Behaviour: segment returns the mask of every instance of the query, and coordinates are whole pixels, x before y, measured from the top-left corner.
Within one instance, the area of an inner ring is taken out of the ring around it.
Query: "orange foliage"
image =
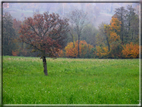
[[[111,24],[111,29],[117,31],[115,32],[120,32],[121,24],[121,20],[120,22],[117,18],[113,17],[112,18],[110,22]]]
[[[68,57],[76,57],[78,52],[77,52],[73,46],[73,42],[72,42],[68,43],[68,44],[65,48],[67,58]]]
[[[116,25],[115,22],[112,22],[111,25],[106,25],[105,23],[104,28],[105,32],[107,37],[108,37],[109,44],[111,44],[113,42],[120,40],[120,36],[117,34],[120,29],[121,28],[113,25]],[[115,28],[120,28],[118,29]],[[113,24],[112,25],[112,23],[113,23]]]
[[[78,56],[78,41],[76,41],[73,47],[73,42],[68,43],[68,44],[65,48],[67,58],[68,57],[74,57],[74,58]],[[79,49],[80,56],[84,57],[86,53],[87,55],[87,52],[90,52],[93,47],[92,45],[88,44],[87,43],[84,39],[82,42],[81,40],[79,45],[80,51]]]
[[[115,33],[117,32],[110,32],[109,43],[113,43],[112,42],[120,40],[120,36]]]
[[[64,54],[63,50],[59,50],[59,52],[57,53],[59,57],[63,57],[64,55]]]
[[[120,21],[116,18],[112,17],[111,22],[110,20],[110,25],[106,25],[105,23],[104,28],[107,38],[108,37],[109,44],[111,44],[113,42],[120,40],[120,36],[118,35],[120,31],[121,25],[121,21]]]
[[[110,27],[111,25],[110,30],[111,28],[110,33],[110,43],[112,43],[112,42],[120,40],[120,36],[117,34],[120,32],[121,26],[121,20],[120,22],[117,18],[113,17],[112,18],[110,22]]]
[[[108,49],[109,48],[105,47],[96,46],[96,52],[93,54],[97,54],[95,55],[98,56],[100,58],[109,54]]]
[[[123,50],[122,51],[123,55],[127,58],[138,58],[139,56],[139,45],[138,44],[134,44],[131,42],[130,44],[126,44],[126,46],[123,46]]]

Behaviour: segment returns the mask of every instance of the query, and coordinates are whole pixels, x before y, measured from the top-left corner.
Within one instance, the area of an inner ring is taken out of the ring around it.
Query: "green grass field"
[[[61,58],[55,59],[47,58],[48,76],[45,76],[43,72],[43,64],[41,58],[27,57],[20,57],[4,56],[3,59],[3,104],[139,104],[139,59],[75,59]]]

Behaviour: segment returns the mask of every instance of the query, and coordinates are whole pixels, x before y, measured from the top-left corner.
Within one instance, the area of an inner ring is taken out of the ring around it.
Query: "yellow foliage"
[[[117,34],[120,32],[121,24],[120,26],[121,22],[116,18],[112,17],[110,24],[111,23],[110,25],[106,25],[105,23],[104,28],[107,38],[108,37],[109,44],[111,44],[113,42],[120,40],[120,36]]]
[[[108,47],[104,47],[96,46],[96,52],[93,54],[95,54],[100,58],[103,56],[105,56],[109,54],[108,49]]]
[[[68,57],[77,57],[78,55],[78,41],[76,41],[73,47],[73,42],[68,43],[68,44],[65,48],[67,58]],[[86,44],[88,43],[84,40],[82,41],[80,41],[79,46],[79,50],[80,48],[79,53],[81,56],[85,56],[85,55],[87,52],[88,50],[90,53],[91,49],[92,47],[93,49],[93,46],[89,44]]]
[[[117,32],[112,32],[114,31],[110,32],[109,43],[113,43],[112,42],[120,40],[120,36],[115,33]]]

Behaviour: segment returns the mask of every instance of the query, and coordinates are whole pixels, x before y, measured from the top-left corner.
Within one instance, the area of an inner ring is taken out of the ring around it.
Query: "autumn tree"
[[[110,52],[109,52],[107,47],[106,46],[102,47],[100,46],[96,46],[96,51],[94,51],[95,56],[101,58],[107,57]]]
[[[136,57],[133,52],[138,52],[138,50],[134,49],[136,50],[131,49],[130,46],[138,48],[136,47],[138,46],[134,46],[132,45],[137,44],[139,43],[139,36],[138,38],[139,30],[139,23],[138,25],[139,20],[138,16],[135,12],[135,9],[130,6],[130,4],[127,8],[127,10],[123,7],[117,8],[114,15],[112,17],[110,24],[104,24],[104,23],[99,26],[99,31],[96,37],[97,39],[97,45],[95,49],[96,52],[94,52],[95,56],[100,57],[98,58],[106,57],[113,58],[132,57]],[[133,55],[126,55],[130,53],[133,53]],[[130,42],[133,42],[133,44],[131,43],[131,45],[128,45]],[[109,48],[107,49],[106,50],[106,45]],[[125,48],[125,44],[126,46],[128,48]],[[133,51],[130,51],[131,50]]]
[[[112,18],[110,22],[111,28],[112,31],[116,32],[117,35],[120,35],[121,25],[121,20],[120,22],[117,18],[113,17]]]
[[[20,25],[22,24],[22,22],[16,19],[16,18],[14,19],[13,20],[13,28],[16,30],[17,34],[20,29]]]
[[[83,29],[86,24],[85,21],[86,23],[87,13],[83,12],[85,11],[79,10],[75,9],[77,10],[75,10],[71,12],[70,13],[68,16],[70,20],[70,23],[73,23],[74,29],[76,31],[78,38],[78,57],[80,57],[79,50],[80,50],[79,46],[81,34]]]
[[[20,55],[25,56],[36,56],[37,52],[33,53],[31,53],[31,50],[33,49],[27,49],[28,46],[29,45],[23,42],[20,42],[18,41],[20,34],[18,33],[20,29],[20,27],[22,23],[19,19],[18,21],[15,17],[15,19],[13,19],[13,27],[15,31],[16,35],[15,42],[16,45],[18,45],[17,49],[12,53],[16,53],[17,51],[18,55],[22,56]]]
[[[115,42],[120,40],[120,34],[121,24],[121,20],[120,22],[117,18],[113,17],[112,18],[110,22],[110,35],[109,39],[111,39],[109,41],[110,43]]]
[[[42,14],[34,14],[34,16],[33,17],[29,17],[25,19],[22,25],[21,25],[19,33],[21,34],[20,37],[20,41],[21,41],[27,44],[34,50],[31,51],[35,52],[37,51],[41,54],[39,54],[41,57],[43,61],[44,73],[46,75],[48,75],[47,69],[46,56],[52,57],[56,57],[56,53],[60,50],[59,49],[65,48],[64,47],[66,40],[66,35],[65,35],[68,30],[67,28],[68,24],[68,20],[66,19],[61,19],[59,15],[54,13],[50,14],[47,12],[46,12]]]
[[[121,23],[117,18],[113,17],[112,18],[110,22],[110,25],[104,24],[104,31],[103,31],[105,35],[107,43],[108,49],[109,52],[110,50],[110,46],[112,42],[116,42],[116,41],[120,40],[120,35],[119,37],[121,26],[120,25]]]
[[[115,48],[121,47],[120,46],[119,42],[120,40],[120,35],[119,37],[121,26],[120,24],[122,23],[116,18],[114,17],[113,16],[110,22],[110,24],[106,24],[102,23],[100,27],[99,25],[99,33],[97,35],[97,39],[99,46],[96,46],[96,49],[97,53],[95,53],[97,57],[98,55],[100,59],[102,56],[107,56],[107,54],[109,58],[110,57],[113,55],[110,54],[114,54],[113,56],[117,54],[116,53]],[[106,45],[108,48],[109,49],[106,49]],[[100,43],[101,41],[101,45]]]
[[[62,50],[60,49],[57,53],[58,57],[64,57],[65,55],[65,54],[64,50]]]
[[[73,46],[73,42],[67,43],[69,44],[65,47],[66,55],[67,57],[71,57],[74,58],[78,57],[78,41],[76,41],[75,44],[75,46]],[[82,57],[83,58],[88,56],[89,53],[90,55],[91,49],[94,47],[92,45],[88,44],[87,43],[85,40],[81,40],[79,45],[80,49],[79,51],[80,57]]]
[[[69,42],[65,48],[67,58],[68,57],[72,57],[73,58],[77,57],[78,53],[78,52],[75,47],[73,43],[74,42],[70,42],[70,44]]]
[[[139,58],[139,45],[137,44],[133,44],[132,42],[129,44],[125,44],[127,45],[123,46],[124,50],[123,48],[122,52],[124,56],[124,57],[129,58]]]

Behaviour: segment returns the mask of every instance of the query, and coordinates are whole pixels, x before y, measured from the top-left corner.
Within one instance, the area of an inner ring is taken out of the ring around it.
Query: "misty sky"
[[[111,18],[114,14],[115,13],[115,9],[120,7],[123,6],[126,8],[128,5],[132,5],[136,10],[136,13],[139,13],[139,4],[137,3],[3,3],[3,13],[8,12],[12,15],[12,17],[17,19],[20,20],[24,20],[24,16],[25,17],[33,16],[33,13],[36,12],[42,13],[47,12],[47,11],[51,13],[53,12],[57,13],[61,16],[65,16],[65,18],[67,14],[75,9],[79,9],[84,11],[88,13],[89,20],[94,24],[94,26],[98,27],[99,24],[103,22],[108,23],[110,22]]]

